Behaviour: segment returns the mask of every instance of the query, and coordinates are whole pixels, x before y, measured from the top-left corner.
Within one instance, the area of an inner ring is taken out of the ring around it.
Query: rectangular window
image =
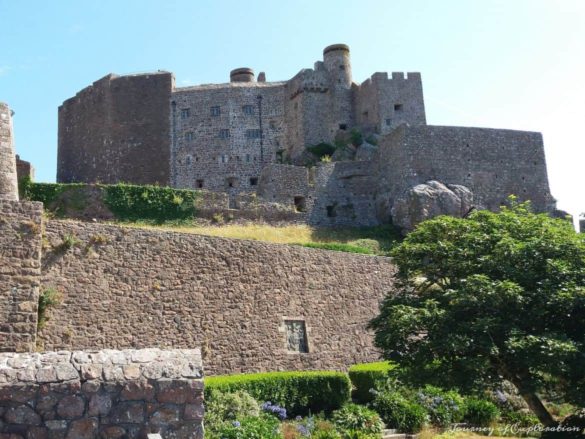
[[[213,106],[210,108],[210,112],[211,116],[220,116],[221,112],[221,110],[220,106]]]
[[[221,163],[227,163],[228,161],[228,156],[226,155],[221,155]]]
[[[196,180],[196,187],[199,188],[203,188],[204,186],[204,181],[203,179],[200,179]]]
[[[242,106],[243,113],[246,115],[253,115],[254,113],[254,106],[252,105],[246,105]]]
[[[186,119],[190,117],[190,109],[188,108],[184,108],[186,109],[181,109],[181,119]]]
[[[259,129],[250,129],[246,131],[246,138],[251,139],[258,139],[262,137],[262,131]]]
[[[219,138],[225,139],[230,137],[230,130],[228,129],[220,129],[219,134]]]
[[[188,141],[192,141],[194,137],[194,136],[193,132],[186,132],[184,136],[185,140]]]
[[[246,154],[246,162],[250,162],[250,158],[251,158],[250,154]]]
[[[403,105],[401,104],[395,104],[394,107],[394,111],[397,112],[401,112],[403,109]]]
[[[385,121],[385,122],[387,126],[391,126],[392,124],[392,120],[389,118],[388,117]]]
[[[258,182],[258,178],[256,177],[251,177],[250,180],[250,186],[257,186]]]

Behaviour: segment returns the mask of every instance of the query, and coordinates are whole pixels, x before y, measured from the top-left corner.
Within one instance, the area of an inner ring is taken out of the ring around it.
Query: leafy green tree
[[[513,383],[532,411],[546,427],[558,424],[542,403],[540,395],[546,390],[564,400],[579,405],[585,404],[585,236],[577,234],[569,221],[532,213],[528,203],[517,204],[511,197],[509,207],[503,207],[500,213],[476,211],[467,218],[438,217],[420,224],[393,253],[398,269],[398,294],[389,294],[383,302],[380,315],[371,322],[377,346],[383,350],[385,358],[398,362],[405,371],[404,379],[413,383],[434,382],[444,387],[454,386],[464,390],[496,389],[503,379]]]

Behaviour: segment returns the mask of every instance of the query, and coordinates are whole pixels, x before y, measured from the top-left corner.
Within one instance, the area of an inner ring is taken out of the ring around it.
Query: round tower
[[[235,69],[230,72],[230,82],[255,82],[255,76],[254,72],[251,68],[243,67]]]
[[[337,86],[341,86],[346,88],[350,88],[352,83],[352,77],[349,46],[342,44],[335,44],[326,47],[323,52],[323,56],[325,68],[328,70]]]
[[[0,102],[0,199],[19,200],[18,193],[16,163],[15,152],[13,144],[12,112],[7,104]]]

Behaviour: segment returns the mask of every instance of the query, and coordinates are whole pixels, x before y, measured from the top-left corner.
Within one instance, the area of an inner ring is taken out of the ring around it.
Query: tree
[[[543,425],[550,427],[558,424],[542,403],[539,393],[552,388],[563,400],[583,406],[585,402],[585,237],[577,234],[569,221],[532,213],[528,203],[517,204],[511,197],[509,207],[503,207],[500,213],[476,211],[467,218],[438,217],[420,224],[392,254],[398,267],[397,282],[399,292],[388,295],[383,302],[380,315],[370,323],[375,332],[375,341],[385,357],[399,363],[405,372],[404,378],[410,382],[437,381],[444,386],[458,387],[463,390],[495,389],[504,379],[511,382]]]

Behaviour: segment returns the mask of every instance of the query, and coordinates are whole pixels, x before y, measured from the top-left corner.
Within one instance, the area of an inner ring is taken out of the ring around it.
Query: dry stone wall
[[[42,203],[34,202],[23,202],[4,200],[0,199],[0,351],[10,351],[25,352],[35,349],[37,322],[37,311],[39,292],[41,264]]]
[[[201,345],[207,372],[214,374],[276,370],[317,369],[345,369],[353,363],[377,360],[378,354],[366,325],[378,312],[379,303],[386,294],[392,291],[394,268],[389,258],[358,255],[249,241],[134,229],[86,223],[50,221],[45,228],[49,246],[58,247],[66,235],[74,236],[78,244],[64,253],[45,252],[42,284],[59,290],[63,301],[51,310],[50,317],[40,336],[46,350],[155,347],[168,348],[189,348]],[[300,321],[308,340],[309,352],[290,350],[288,328]]]
[[[203,438],[203,376],[200,349],[174,350],[145,349],[139,350],[66,351],[22,354],[8,353],[0,354],[0,437],[12,439],[37,438],[49,439],[54,438],[80,439],[107,438],[145,438],[150,433],[159,433],[165,438]]]
[[[16,160],[14,151],[13,138],[12,111],[7,104],[0,102],[0,199],[18,200],[17,174],[16,167]]]

